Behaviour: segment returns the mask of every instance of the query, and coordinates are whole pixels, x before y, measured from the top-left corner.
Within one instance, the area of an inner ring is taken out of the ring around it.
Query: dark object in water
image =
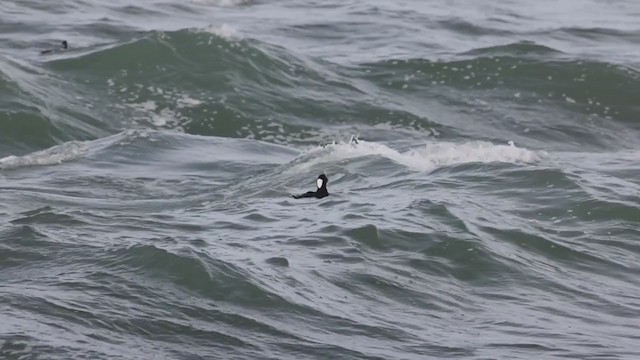
[[[317,180],[317,191],[309,191],[303,194],[299,195],[292,195],[293,198],[297,199],[310,197],[314,197],[319,199],[330,195],[329,194],[327,188],[328,179],[325,174],[321,174]]]
[[[46,54],[51,53],[58,50],[64,50],[68,49],[68,42],[65,40],[64,39],[61,43],[61,45],[60,49],[55,49],[57,48],[51,49],[42,50],[40,53],[42,55]]]

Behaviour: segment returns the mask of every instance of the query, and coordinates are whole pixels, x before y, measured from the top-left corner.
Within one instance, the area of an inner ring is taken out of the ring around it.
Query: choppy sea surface
[[[633,0],[513,1],[355,0],[337,1],[127,0],[0,1],[0,359],[640,359],[640,2]],[[328,198],[295,200],[289,196],[313,189],[318,174],[328,175]],[[70,44],[67,50],[58,49],[62,39]]]

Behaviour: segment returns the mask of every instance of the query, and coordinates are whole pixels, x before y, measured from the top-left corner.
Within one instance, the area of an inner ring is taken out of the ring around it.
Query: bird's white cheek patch
[[[323,184],[323,180],[321,179],[317,179],[317,187],[320,188],[321,188]]]

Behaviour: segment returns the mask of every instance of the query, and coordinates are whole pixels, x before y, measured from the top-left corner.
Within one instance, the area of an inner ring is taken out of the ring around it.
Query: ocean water
[[[75,0],[4,0],[0,2],[0,359],[640,359],[640,2],[635,0],[509,1],[457,1],[148,0],[144,2]],[[328,176],[328,198],[295,200],[289,196],[311,190],[322,172]],[[58,50],[61,40],[68,40],[68,50]]]

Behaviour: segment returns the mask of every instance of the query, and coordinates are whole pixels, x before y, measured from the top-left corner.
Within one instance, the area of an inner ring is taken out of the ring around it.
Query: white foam
[[[192,3],[200,5],[207,5],[220,6],[227,7],[238,6],[243,4],[247,2],[247,0],[191,0]]]
[[[201,29],[197,29],[196,31],[203,32],[215,35],[223,38],[229,40],[237,38],[238,34],[237,29],[227,24],[220,25],[210,25],[206,27]]]
[[[178,109],[179,108],[190,107],[196,107],[202,104],[202,101],[195,99],[191,98],[188,96],[183,94],[182,97],[176,100]]]
[[[152,124],[158,127],[165,127],[169,126],[170,127],[177,126],[180,121],[176,113],[170,109],[164,108],[158,113],[150,113],[151,117],[150,120]]]
[[[185,123],[187,119],[177,112],[168,108],[164,108],[160,109],[155,101],[151,100],[148,100],[140,103],[130,103],[126,105],[138,111],[139,115],[133,118],[136,122],[141,121],[148,121],[153,125],[160,128],[177,128],[181,123]],[[188,98],[189,97],[183,97],[182,101],[190,105],[179,106],[177,107],[194,106],[201,103],[197,100]]]
[[[72,141],[54,147],[22,156],[8,156],[0,159],[0,169],[4,170],[30,166],[40,166],[53,165],[79,158],[85,155],[87,151],[87,146],[84,142]]]
[[[304,155],[313,155],[313,161],[303,163],[307,166],[320,162],[335,162],[348,159],[370,156],[377,156],[384,157],[415,171],[425,171],[432,170],[438,167],[469,163],[502,163],[523,164],[534,163],[540,160],[542,153],[537,152],[515,146],[513,142],[503,145],[482,141],[475,141],[462,143],[442,142],[429,143],[424,146],[403,152],[398,151],[383,144],[361,140],[355,141],[354,140],[344,143],[334,143],[321,148],[315,148]]]
[[[154,100],[150,100],[139,103],[132,103],[126,104],[129,106],[137,110],[144,111],[154,111],[157,109],[157,105]]]

